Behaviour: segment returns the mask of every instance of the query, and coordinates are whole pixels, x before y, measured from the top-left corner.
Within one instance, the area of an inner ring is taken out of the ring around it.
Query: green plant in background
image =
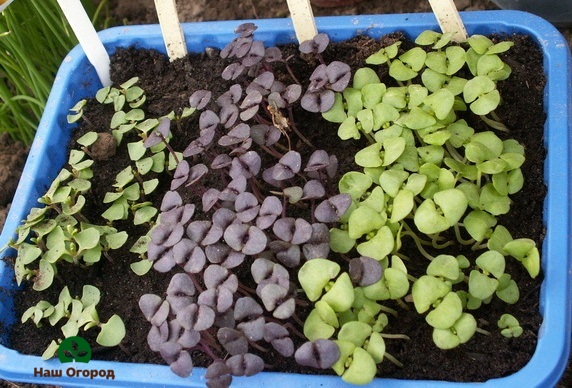
[[[496,297],[509,305],[519,300],[518,285],[505,270],[508,255],[522,263],[533,279],[540,273],[540,255],[534,241],[526,238],[513,239],[507,229],[498,224],[497,217],[510,212],[511,196],[522,188],[524,179],[520,168],[525,160],[524,147],[513,139],[506,139],[508,131],[494,112],[502,100],[496,83],[509,77],[511,70],[498,56],[512,47],[510,42],[495,43],[486,37],[477,35],[470,37],[465,45],[449,45],[451,37],[427,30],[416,39],[417,47],[404,51],[397,42],[365,59],[370,66],[355,71],[352,86],[336,93],[332,107],[321,113],[325,119],[339,124],[338,135],[343,140],[365,138],[367,143],[355,156],[355,161],[363,170],[347,172],[339,181],[339,191],[352,197],[352,204],[335,227],[330,230],[330,246],[334,252],[353,255],[355,250],[361,257],[350,261],[349,272],[343,272],[337,263],[323,259],[310,260],[300,270],[298,275],[301,286],[315,306],[305,321],[304,333],[311,341],[334,338],[340,350],[340,358],[333,368],[347,382],[361,384],[370,382],[384,357],[396,362],[385,350],[384,337],[405,337],[383,333],[388,320],[387,313],[397,316],[398,312],[383,305],[383,301],[395,300],[403,308],[409,300],[433,329],[433,340],[438,348],[449,349],[466,342],[477,332],[491,334],[479,328],[471,312]],[[517,337],[522,330],[514,316],[504,315],[497,323],[504,336]],[[407,270],[408,262],[428,258],[425,274],[415,277]],[[475,255],[434,254],[455,246],[468,246]],[[413,257],[406,257],[401,249],[405,239],[413,241],[419,253]],[[478,132],[466,121],[471,117],[483,120],[492,130]],[[388,73],[391,85],[381,82],[378,74]],[[501,131],[504,140],[493,131]],[[377,72],[377,66],[388,67]]]
[[[7,8],[0,16],[0,132],[8,132],[13,139],[21,141],[28,145],[31,143],[38,125],[56,73],[64,57],[77,43],[76,39],[60,9],[56,0],[27,0],[16,1]],[[106,0],[100,2],[96,9],[93,0],[81,0],[96,27],[104,28],[108,22],[101,15],[107,4]]]
[[[114,315],[105,323],[101,321],[97,312],[96,307],[100,300],[101,293],[98,288],[90,285],[84,285],[81,298],[77,297],[72,297],[67,286],[63,288],[59,295],[57,304],[53,305],[47,301],[42,300],[24,312],[21,319],[22,323],[30,319],[39,327],[46,321],[53,327],[62,320],[67,320],[65,324],[61,326],[61,331],[65,338],[73,337],[77,335],[80,329],[87,330],[94,327],[99,327],[100,331],[96,339],[97,344],[109,347],[118,345],[124,337],[126,332],[124,324],[122,320],[118,315]],[[58,349],[61,340],[53,340],[42,355],[42,359],[48,359],[54,356]]]

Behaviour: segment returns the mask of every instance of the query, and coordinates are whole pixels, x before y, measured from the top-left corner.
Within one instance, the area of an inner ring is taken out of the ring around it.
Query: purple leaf
[[[204,279],[205,286],[209,289],[213,289],[219,287],[224,287],[228,288],[231,292],[235,292],[238,288],[238,279],[235,274],[233,274],[225,268],[219,265],[211,264],[206,269],[204,273]]]
[[[172,278],[166,291],[167,295],[166,299],[169,303],[174,311],[177,311],[194,302],[195,288],[190,276],[185,273],[176,273]]]
[[[259,41],[253,41],[253,42],[248,53],[242,60],[242,65],[245,67],[249,67],[253,66],[257,64],[264,58],[265,52],[265,48],[263,42]]]
[[[247,223],[255,219],[258,214],[260,207],[258,200],[252,193],[248,192],[242,192],[236,197],[235,202],[235,209],[237,218],[244,223]]]
[[[183,202],[182,199],[178,193],[174,191],[167,191],[164,196],[162,202],[160,206],[160,210],[163,212],[173,209],[173,208],[181,206]]]
[[[182,238],[173,248],[173,257],[175,261],[179,265],[187,261],[190,257],[193,251],[197,245],[197,243],[187,238]]]
[[[232,158],[227,154],[220,154],[215,157],[211,163],[211,169],[220,169],[229,166],[232,162]]]
[[[300,85],[296,84],[292,84],[288,86],[287,86],[285,91],[282,93],[282,97],[289,103],[287,104],[292,104],[299,99],[302,93],[302,88]]]
[[[308,92],[317,92],[322,90],[326,86],[328,82],[327,67],[325,64],[321,64],[316,67],[309,79],[311,84],[308,87]]]
[[[377,282],[381,279],[383,273],[383,269],[379,262],[372,258],[364,256],[351,259],[349,265],[349,272],[352,282],[362,287],[368,286]]]
[[[219,198],[224,201],[235,201],[238,195],[246,190],[247,182],[246,177],[242,175],[239,175],[231,181],[224,190],[220,193]]]
[[[233,355],[244,354],[248,352],[248,341],[246,337],[238,330],[227,328],[220,328],[217,332],[217,339],[229,354]]]
[[[262,161],[259,155],[254,151],[249,151],[241,155],[234,158],[232,162],[231,167],[229,174],[233,179],[241,175],[248,179],[258,174],[260,170]]]
[[[304,256],[307,260],[318,258],[326,258],[330,251],[329,243],[330,237],[329,231],[328,227],[324,224],[320,223],[313,223],[312,226],[312,235],[310,239],[302,248]]]
[[[254,83],[261,86],[263,88],[267,90],[270,90],[275,79],[274,73],[270,71],[264,71],[252,81]]]
[[[219,145],[227,147],[240,143],[246,140],[250,135],[250,127],[244,123],[240,123],[229,131],[228,133],[220,138],[218,142]],[[229,160],[231,158],[227,156]]]
[[[326,193],[325,194],[325,189],[322,183],[318,180],[311,180],[306,182],[303,189],[303,195],[302,199],[319,199],[324,197]]]
[[[345,63],[338,61],[333,61],[327,66],[326,71],[328,79],[329,87],[332,90],[338,92],[342,92],[348,85],[351,78],[351,70],[350,66]]]
[[[190,256],[187,259],[187,261],[183,268],[185,272],[190,273],[198,273],[202,271],[206,262],[206,257],[204,252],[202,248],[197,245],[191,252]]]
[[[192,241],[198,244],[205,238],[212,224],[209,220],[201,220],[199,221],[194,221],[190,223],[187,227],[186,234]]]
[[[281,137],[281,133],[279,129],[273,126],[263,124],[259,124],[251,127],[251,136],[254,142],[260,145],[264,145],[269,147],[276,143]]]
[[[154,244],[158,245],[162,245],[168,248],[174,246],[182,237],[184,233],[184,227],[182,224],[168,225],[164,225],[162,224],[155,227],[151,233],[151,240]]]
[[[270,48],[266,48],[265,55],[265,61],[267,62],[271,62],[280,61],[282,58],[282,53],[280,49],[276,47],[268,47]]]
[[[284,241],[287,241],[295,245],[305,243],[310,239],[312,232],[312,226],[308,222],[301,218],[293,218],[288,217],[277,220],[274,224],[273,231],[277,237]]]
[[[265,318],[261,316],[250,321],[242,322],[237,325],[237,329],[240,330],[249,341],[253,341],[255,342],[261,340],[263,337],[263,329],[265,322]]]
[[[201,336],[199,332],[194,330],[183,330],[177,341],[180,344],[185,348],[189,349],[194,347],[195,346],[200,342]]]
[[[219,287],[205,290],[199,295],[198,299],[198,303],[202,305],[206,305],[211,307],[219,313],[224,313],[232,307],[234,297],[233,296],[233,292],[227,288],[223,286]]]
[[[168,138],[170,134],[170,128],[171,120],[165,116],[161,120],[156,128],[155,128],[144,142],[144,147],[148,148],[152,147],[162,142],[163,140]]]
[[[169,334],[169,326],[167,321],[165,321],[159,326],[152,326],[147,336],[147,341],[150,349],[155,352],[159,352],[160,348],[163,343],[167,342]]]
[[[210,101],[212,95],[211,91],[205,90],[198,90],[193,93],[189,99],[190,106],[198,110],[202,110]]]
[[[163,302],[163,300],[158,295],[152,294],[145,294],[140,297],[139,306],[145,317],[149,322],[157,311]]]
[[[224,125],[225,128],[231,128],[236,122],[239,116],[239,109],[236,105],[231,104],[225,105],[221,108],[220,115],[220,123]]]
[[[286,108],[287,105],[286,102],[278,92],[273,92],[268,95],[268,99],[269,105],[273,106],[273,107],[281,109]]]
[[[210,110],[205,110],[207,111],[203,111],[199,117],[199,127],[201,131],[201,137],[202,135],[202,131],[205,130],[215,130],[217,125],[220,123],[220,119],[218,115],[214,112]]]
[[[188,180],[186,187],[188,187],[194,184],[200,180],[204,175],[208,173],[208,168],[205,164],[200,163],[191,167]]]
[[[170,187],[170,190],[173,191],[177,189],[181,186],[189,179],[190,167],[186,160],[182,160],[178,164],[173,176]]]
[[[260,207],[257,219],[256,220],[256,226],[261,229],[265,229],[273,225],[277,218],[282,212],[282,204],[279,198],[275,196],[267,196],[264,200]]]
[[[260,253],[266,248],[267,238],[263,231],[255,226],[251,226],[243,224],[232,224],[224,231],[224,238],[226,242],[230,247],[247,255],[254,255]]]
[[[210,245],[205,248],[205,253],[207,258],[211,263],[215,264],[219,264],[225,268],[229,269],[237,266],[241,264],[244,260],[245,256],[243,253],[232,250],[229,246],[223,243],[219,243]]]
[[[205,377],[207,380],[206,384],[207,388],[228,388],[231,384],[232,380],[231,371],[229,367],[222,361],[215,361],[206,369]]]
[[[335,100],[335,95],[333,91],[329,90],[322,90],[318,91],[309,91],[304,94],[301,99],[301,106],[306,110],[310,112],[316,113],[328,111],[334,104]]]
[[[323,150],[315,150],[311,155],[309,159],[306,168],[303,170],[307,172],[312,171],[316,171],[324,169],[330,164],[330,160],[329,156],[327,152]]]
[[[210,188],[205,191],[205,192],[202,197],[202,203],[203,211],[206,212],[208,211],[218,202],[220,194],[220,191],[214,188]]]
[[[254,23],[248,22],[240,25],[235,29],[235,33],[240,34],[241,37],[245,37],[252,36],[254,31],[258,28]]]
[[[215,211],[212,217],[212,221],[214,224],[219,226],[223,229],[225,229],[232,223],[236,220],[236,213],[229,209],[225,208],[220,208]]]
[[[343,214],[344,214],[351,204],[351,197],[347,194],[339,194],[322,201],[316,208],[314,214],[318,221],[327,223],[332,222],[337,222]]]
[[[288,295],[289,289],[278,284],[271,283],[260,289],[259,295],[262,301],[264,306],[267,311],[273,311],[277,306],[283,302]]]
[[[289,274],[287,270],[281,264],[273,262],[267,259],[263,258],[257,258],[251,266],[251,273],[256,283],[259,284],[266,280],[272,283],[276,283],[280,284],[286,288],[289,283]]]
[[[178,343],[174,341],[171,341],[163,343],[160,349],[160,353],[163,358],[166,362],[170,364],[175,362],[179,355],[182,350],[182,346]]]
[[[238,354],[233,356],[226,360],[226,364],[230,367],[233,376],[252,376],[260,372],[264,369],[264,361],[260,357],[250,353],[244,354]]]
[[[175,261],[173,254],[173,249],[168,249],[170,250],[165,251],[162,255],[158,260],[154,261],[153,267],[156,271],[161,273],[165,273],[169,271],[177,264]]]
[[[276,253],[276,259],[286,266],[292,268],[294,268],[298,266],[300,262],[301,254],[299,245],[295,245],[285,241],[273,241],[268,245],[272,251]]]
[[[160,218],[160,223],[165,225],[169,224],[173,224],[180,223],[184,225],[189,222],[193,215],[195,210],[195,204],[186,204],[183,206],[179,206],[167,211],[162,212]]]
[[[290,179],[295,176],[295,174],[299,172],[301,167],[301,158],[300,154],[296,151],[288,151],[278,162],[274,167],[272,175],[273,178],[279,181]]]
[[[259,105],[262,101],[263,96],[259,91],[255,90],[249,92],[245,98],[240,106],[242,112],[240,115],[241,120],[246,121],[250,119],[255,116],[259,109]]]
[[[180,325],[187,330],[201,331],[209,329],[213,325],[215,318],[215,312],[211,307],[204,305],[200,305],[193,303],[184,307],[177,311],[176,318]]]
[[[262,314],[263,310],[259,303],[253,298],[249,296],[239,298],[235,303],[234,312],[234,319],[237,321],[242,321],[248,319],[252,319]]]
[[[234,80],[240,76],[243,72],[245,68],[246,67],[239,63],[233,63],[229,65],[223,70],[223,71],[221,75],[224,80]]]
[[[320,369],[328,369],[339,359],[340,353],[339,349],[336,343],[330,340],[324,339],[318,339],[312,342],[305,342],[295,353],[295,358],[299,365],[308,366]]]

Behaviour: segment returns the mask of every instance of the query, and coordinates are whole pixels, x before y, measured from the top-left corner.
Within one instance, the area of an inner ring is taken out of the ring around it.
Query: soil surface
[[[535,349],[536,335],[541,319],[538,312],[539,279],[532,281],[521,266],[512,261],[507,269],[523,291],[520,301],[512,306],[494,302],[475,313],[480,327],[493,333],[487,336],[478,334],[466,345],[446,352],[437,350],[431,340],[430,328],[422,322],[424,318],[411,310],[403,310],[396,304],[387,304],[399,310],[399,327],[389,325],[385,332],[406,334],[411,341],[398,340],[388,341],[388,351],[405,365],[401,369],[388,362],[381,363],[380,373],[386,377],[462,381],[481,381],[513,373],[524,366]],[[497,113],[511,130],[510,136],[523,143],[527,151],[527,159],[523,169],[527,184],[515,197],[510,217],[502,217],[499,222],[507,227],[514,237],[529,237],[541,244],[544,232],[541,220],[542,205],[545,191],[542,181],[543,162],[545,155],[541,140],[543,130],[542,93],[544,85],[541,74],[542,60],[537,48],[529,38],[515,36],[515,46],[505,59],[514,71],[510,82],[502,82],[499,88],[506,104]],[[104,293],[98,309],[103,322],[116,312],[124,319],[128,333],[120,348],[94,348],[94,357],[108,360],[163,363],[159,356],[146,347],[146,338],[149,327],[136,304],[126,301],[137,301],[143,293],[163,294],[170,276],[152,271],[142,278],[134,275],[127,266],[137,258],[122,250],[112,255],[113,261],[102,260],[86,271],[73,266],[62,267],[53,287],[41,293],[28,289],[16,295],[17,315],[40,299],[55,300],[64,280],[73,295],[78,295],[86,282],[96,286]],[[146,110],[150,116],[159,116],[186,105],[190,94],[195,90],[220,83],[219,75],[226,63],[216,56],[204,55],[193,56],[171,63],[163,56],[153,51],[128,49],[119,51],[112,57],[112,79],[119,84],[134,76],[140,77],[139,84],[147,93]],[[347,141],[340,148],[340,141],[334,136],[323,136],[327,133],[335,133],[337,126],[302,110],[296,110],[294,116],[306,128],[315,128],[309,136],[315,147],[337,155],[340,161],[349,160],[349,165],[341,170],[351,168],[357,144]],[[363,38],[332,45],[323,56],[326,64],[335,59],[349,63],[354,70],[363,64],[363,59],[400,35],[396,34],[379,41]],[[45,325],[38,331],[28,322],[13,329],[11,339],[12,346],[23,353],[40,354],[54,336],[59,337],[58,328]],[[97,173],[92,184],[94,197],[102,198],[128,155],[119,153],[112,158],[94,163],[93,170]],[[112,107],[90,102],[85,109],[85,122],[77,132],[77,136],[93,128],[106,128],[113,113]],[[497,317],[506,312],[517,316],[525,333],[518,339],[504,339],[495,327]],[[174,149],[183,149],[196,134],[197,122],[195,117],[182,122],[172,145]],[[290,65],[299,80],[309,79],[308,65],[301,59],[293,58]],[[88,201],[86,217],[93,221],[105,208],[105,204]],[[301,371],[297,365],[286,360],[276,364],[276,370]],[[408,266],[413,276],[420,276],[424,268],[421,264],[417,269],[413,261]],[[473,119],[470,126],[483,129],[482,122]],[[403,254],[412,258],[416,251],[405,248]],[[162,195],[147,198],[159,205]],[[129,229],[130,236],[141,235],[141,230]],[[131,226],[119,224],[115,227],[122,231]],[[284,48],[290,53],[296,53],[296,47]],[[404,246],[413,246],[412,242],[404,239]],[[81,333],[90,341],[93,334]],[[525,94],[530,97],[525,101],[519,97]],[[532,220],[526,224],[518,221],[523,219]],[[213,90],[213,95],[220,95],[220,90]]]
[[[396,368],[384,361],[381,371],[384,376],[417,379],[440,379],[458,381],[480,381],[509,374],[521,368],[529,359],[534,350],[540,318],[537,313],[538,303],[539,281],[529,282],[522,269],[510,268],[517,278],[525,283],[519,284],[522,290],[529,290],[509,312],[518,316],[525,331],[521,339],[509,340],[499,335],[493,323],[481,317],[478,325],[496,333],[491,336],[478,336],[461,348],[445,352],[436,350],[424,325],[415,325],[422,317],[410,313],[411,326],[405,325],[387,330],[410,335],[411,341],[390,341],[388,351],[405,364],[405,368]],[[544,192],[542,178],[544,151],[541,147],[542,129],[542,84],[531,67],[539,68],[543,63],[528,40],[520,40],[511,52],[523,54],[527,63],[511,55],[507,60],[514,71],[513,78],[518,81],[512,87],[503,82],[501,91],[506,104],[498,113],[511,130],[511,135],[527,145],[526,186],[514,199],[513,209],[519,209],[527,214],[515,214],[513,219],[537,219],[536,223],[513,225],[509,227],[515,237],[531,237],[540,242],[543,235],[540,217]],[[102,304],[110,308],[100,312],[103,321],[115,312],[123,317],[128,327],[128,336],[124,342],[125,352],[119,349],[94,349],[96,358],[122,361],[163,363],[162,358],[145,348],[148,323],[142,318],[138,306],[129,306],[121,301],[127,299],[138,300],[141,293],[147,292],[164,293],[164,276],[153,272],[153,276],[136,277],[128,268],[129,260],[117,260],[113,265],[97,266],[88,275],[93,284],[104,290]],[[142,86],[151,97],[149,103],[154,114],[163,114],[187,101],[194,85],[171,80],[182,79],[188,67],[209,69],[211,74],[217,74],[221,63],[205,64],[196,58],[189,58],[171,64],[164,58],[151,52],[126,52],[115,55],[113,67],[114,81],[120,83],[135,75],[141,77]],[[181,21],[189,21],[268,18],[289,16],[285,2],[244,0],[199,1],[179,0],[178,5]],[[330,8],[314,8],[315,15],[399,13],[431,11],[428,2],[416,0],[392,1],[367,0],[348,7]],[[133,24],[156,23],[157,19],[152,0],[110,0],[111,12],[119,23]],[[31,323],[13,331],[11,339],[21,352],[36,354],[41,353],[49,341],[35,337],[38,332]],[[497,8],[492,2],[481,0],[461,0],[456,2],[460,10],[491,9]],[[41,298],[50,298],[47,294],[39,295],[32,293],[21,294],[18,298],[27,302],[18,303],[23,310]],[[84,273],[75,273],[71,270],[60,273],[68,285],[76,280],[83,282]],[[160,72],[168,76],[165,84],[154,84],[159,79],[153,69],[157,69],[164,66]],[[44,334],[58,336],[58,329],[43,327]],[[572,386],[572,378],[567,373],[561,386]],[[518,104],[526,104],[524,110],[527,114],[510,115],[519,109]],[[495,313],[495,303],[482,311],[483,315]],[[201,87],[212,84],[212,79],[196,80]],[[501,224],[509,226],[512,219],[502,219]],[[416,344],[414,353],[408,349],[413,340]],[[24,340],[28,338],[35,347],[27,347]],[[0,151],[0,167],[5,164],[1,158],[6,154]],[[112,284],[130,286],[113,289]],[[121,282],[117,282],[117,274],[122,274]],[[521,95],[529,96],[525,102]],[[76,286],[76,293],[82,289]],[[508,365],[500,367],[506,361]]]

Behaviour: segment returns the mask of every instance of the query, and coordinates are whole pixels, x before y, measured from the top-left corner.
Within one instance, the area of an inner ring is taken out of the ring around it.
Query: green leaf
[[[99,303],[100,299],[100,292],[98,288],[94,286],[88,285],[84,285],[82,291],[82,293],[81,302],[84,308],[85,308],[90,305],[96,305]]]
[[[42,291],[48,288],[52,284],[55,273],[56,273],[55,266],[44,259],[39,260],[39,266],[38,271],[34,279],[33,283],[33,289],[36,291]]]
[[[122,320],[118,315],[114,314],[108,321],[108,322],[100,326],[101,327],[101,331],[97,337],[96,340],[97,343],[103,346],[109,347],[118,345],[124,338],[126,333],[124,324]]]
[[[81,231],[74,236],[74,238],[78,245],[80,251],[91,249],[98,245],[100,237],[100,233],[97,229],[93,228],[88,228]]]
[[[359,385],[365,385],[372,381],[377,371],[376,363],[372,357],[367,351],[360,347],[356,347],[352,355],[352,360],[348,367],[342,376],[342,380],[347,383]]]
[[[495,278],[499,279],[504,273],[506,263],[503,255],[495,250],[482,253],[475,261],[476,265],[488,273],[492,274]]]
[[[341,140],[347,140],[352,138],[358,140],[361,136],[360,132],[356,124],[356,118],[353,116],[348,116],[340,125],[337,133]]]
[[[336,228],[332,228],[330,231],[330,247],[333,252],[342,253],[347,253],[354,247],[355,243],[355,239],[351,239],[347,230],[344,230]]]
[[[148,195],[152,193],[157,187],[159,183],[159,179],[156,178],[146,181],[143,182],[143,191],[145,195]]]
[[[298,271],[298,279],[300,284],[309,300],[313,302],[319,299],[325,287],[331,280],[337,276],[341,268],[338,263],[325,259],[317,258],[307,261]]]
[[[374,143],[362,149],[355,154],[355,161],[359,166],[366,167],[377,167],[382,166],[383,162],[381,158],[381,148],[382,144],[378,143]]]
[[[147,150],[147,148],[143,145],[143,141],[138,141],[136,142],[132,142],[127,144],[127,147],[130,159],[133,161],[137,161],[141,159],[143,157]]]
[[[341,327],[337,337],[339,341],[345,341],[353,343],[357,347],[362,347],[372,332],[372,328],[369,324],[357,321],[352,321],[346,323]]]
[[[131,270],[138,276],[142,276],[149,272],[150,269],[152,268],[153,262],[150,261],[146,259],[144,259],[137,262],[131,263],[130,266]]]
[[[97,133],[93,131],[89,131],[91,132],[88,132],[82,136],[77,140],[77,143],[85,147],[88,147],[97,141],[98,137]]]
[[[353,80],[352,88],[360,90],[365,86],[371,84],[381,84],[379,77],[375,71],[371,68],[367,67],[364,67],[357,70],[354,75]],[[366,62],[367,64],[367,59]]]
[[[393,251],[395,244],[395,238],[390,228],[386,225],[378,230],[374,237],[357,245],[357,250],[361,255],[370,257],[378,260],[382,260]]]
[[[413,209],[414,205],[414,194],[409,190],[405,189],[399,191],[395,197],[393,201],[393,208],[391,213],[390,222],[393,223],[399,222],[409,215]]]
[[[333,106],[327,111],[322,113],[323,118],[330,122],[337,123],[341,123],[348,118],[346,112],[344,108],[343,97],[341,93],[335,93],[335,98]]]
[[[495,292],[497,288],[499,283],[497,279],[491,278],[477,270],[471,270],[469,278],[469,293],[476,298],[482,300],[489,298]]]
[[[129,236],[128,236],[127,232],[123,231],[119,232],[105,235],[105,240],[109,249],[113,249],[113,250],[121,248],[125,243],[127,240]]]
[[[463,310],[462,302],[457,293],[451,291],[445,296],[435,309],[428,313],[425,319],[428,324],[437,329],[446,329],[451,328],[460,317],[461,317]]]
[[[377,104],[381,103],[383,95],[384,95],[387,89],[385,84],[381,83],[370,83],[364,85],[361,89],[362,98],[364,107],[369,109],[373,109]]]
[[[59,348],[59,345],[57,341],[53,340],[52,340],[49,345],[46,349],[42,354],[41,356],[42,360],[47,360],[55,356]]]
[[[335,312],[342,312],[350,309],[354,301],[354,296],[353,285],[347,272],[342,272],[339,276],[329,290],[322,296],[321,300],[329,304]],[[309,262],[316,260],[317,259],[313,259]]]
[[[472,211],[464,218],[463,223],[464,227],[474,240],[478,242],[482,241],[488,236],[492,234],[492,228],[496,225],[497,221],[495,217],[488,213],[477,209]]]
[[[426,275],[422,275],[418,280],[414,282],[411,290],[414,304],[416,311],[420,314],[422,314],[428,310],[434,303],[442,298],[451,291],[451,283],[435,277]]]
[[[307,317],[304,323],[303,331],[304,335],[308,340],[313,341],[320,338],[325,339],[329,339],[333,335],[335,331],[334,327],[323,320],[320,315],[317,309],[313,309]]]
[[[432,109],[437,119],[442,120],[446,118],[450,113],[452,111],[455,98],[453,94],[449,90],[445,89],[440,90],[435,92],[425,98],[424,103]]]
[[[153,218],[154,218],[158,211],[155,207],[151,206],[145,206],[136,210],[134,216],[134,222],[133,220],[134,225],[140,225],[146,223],[151,222]]]
[[[377,65],[385,63],[389,60],[394,58],[397,56],[399,47],[402,42],[398,41],[387,47],[382,48],[376,53],[368,57],[365,62],[368,64],[372,64]]]
[[[350,171],[342,176],[339,182],[339,192],[349,194],[353,200],[359,200],[365,193],[369,189],[373,182],[370,177],[362,173],[355,171]]]
[[[477,323],[475,319],[471,314],[463,313],[454,325],[448,329],[439,329],[435,328],[433,331],[433,340],[437,347],[441,349],[451,349],[459,345],[468,341],[474,334],[477,328]]]
[[[460,272],[460,268],[458,260],[453,256],[444,254],[440,254],[433,259],[427,267],[426,271],[427,275],[444,278],[453,281],[458,279]]]

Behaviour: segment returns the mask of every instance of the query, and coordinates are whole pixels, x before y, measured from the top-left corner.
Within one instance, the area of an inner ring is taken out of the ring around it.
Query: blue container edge
[[[560,307],[570,305],[571,266],[569,244],[570,229],[569,208],[562,212],[558,199],[567,198],[571,189],[569,177],[572,84],[570,73],[572,68],[568,45],[556,29],[541,18],[519,11],[479,11],[461,14],[469,33],[526,33],[531,35],[543,48],[548,79],[545,106],[548,115],[546,144],[550,146],[545,166],[549,190],[545,205],[545,223],[558,226],[548,229],[542,256],[546,258],[565,254],[567,263],[565,270],[552,261],[543,260],[543,271],[550,284],[543,282],[540,309],[544,319],[540,329],[538,346],[530,362],[521,370],[510,376],[489,380],[484,384],[525,384],[529,386],[554,385],[564,370],[570,349],[570,333],[571,311]],[[78,99],[92,95],[100,86],[94,71],[90,68],[80,47],[75,47],[65,59],[58,74],[43,117],[15,198],[24,198],[22,206],[13,206],[0,239],[0,248],[12,237],[6,230],[14,230],[41,193],[34,192],[36,185],[49,185],[49,180],[38,183],[32,178],[52,155],[51,163],[62,166],[64,157],[55,157],[47,150],[59,141],[47,135],[55,122],[62,132],[69,131],[65,118],[67,111]],[[337,41],[354,36],[355,31],[382,34],[407,28],[408,35],[414,36],[426,29],[438,29],[433,14],[402,14],[398,15],[369,15],[317,18],[319,30],[329,33]],[[139,364],[123,364],[92,360],[88,369],[110,369],[115,371],[116,380],[92,380],[67,377],[50,379],[50,384],[62,384],[68,386],[84,386],[88,383],[121,386],[130,383],[139,383],[145,386],[177,386],[181,384],[204,385],[203,368],[196,368],[191,379],[182,379],[172,374],[167,366],[147,365],[143,368],[135,368]],[[46,382],[43,378],[33,376],[34,368],[58,369],[60,363],[52,360],[46,362],[35,356],[25,356],[0,345],[0,377],[12,381]],[[189,47],[220,47],[234,37],[233,30],[241,21],[186,23],[184,29]],[[132,42],[142,47],[152,47],[165,52],[158,25],[147,26],[117,27],[101,32],[100,36],[108,48],[114,44],[114,35],[119,32],[119,42]],[[290,19],[252,20],[258,25],[257,37],[269,42],[274,38],[281,43],[295,40]],[[250,384],[286,386],[283,373],[265,372],[254,379],[233,378],[233,386],[246,386]],[[287,375],[296,379],[298,385],[311,386],[326,383],[330,386],[347,386],[338,377],[330,376]],[[70,96],[65,95],[66,88],[72,81],[64,73],[85,67],[81,82],[88,87]],[[377,378],[372,384],[407,385],[422,383],[426,386],[459,384],[439,381],[408,381]],[[0,265],[0,285],[8,289],[14,288],[10,272],[1,260]],[[11,301],[0,298],[0,316],[10,315]],[[58,115],[50,113],[59,106],[63,111]],[[568,137],[568,143],[561,141],[563,135]],[[10,254],[9,250],[3,253],[3,258]],[[567,166],[562,172],[556,167]],[[551,299],[547,301],[546,294],[551,294]],[[330,33],[338,28],[342,32]]]

